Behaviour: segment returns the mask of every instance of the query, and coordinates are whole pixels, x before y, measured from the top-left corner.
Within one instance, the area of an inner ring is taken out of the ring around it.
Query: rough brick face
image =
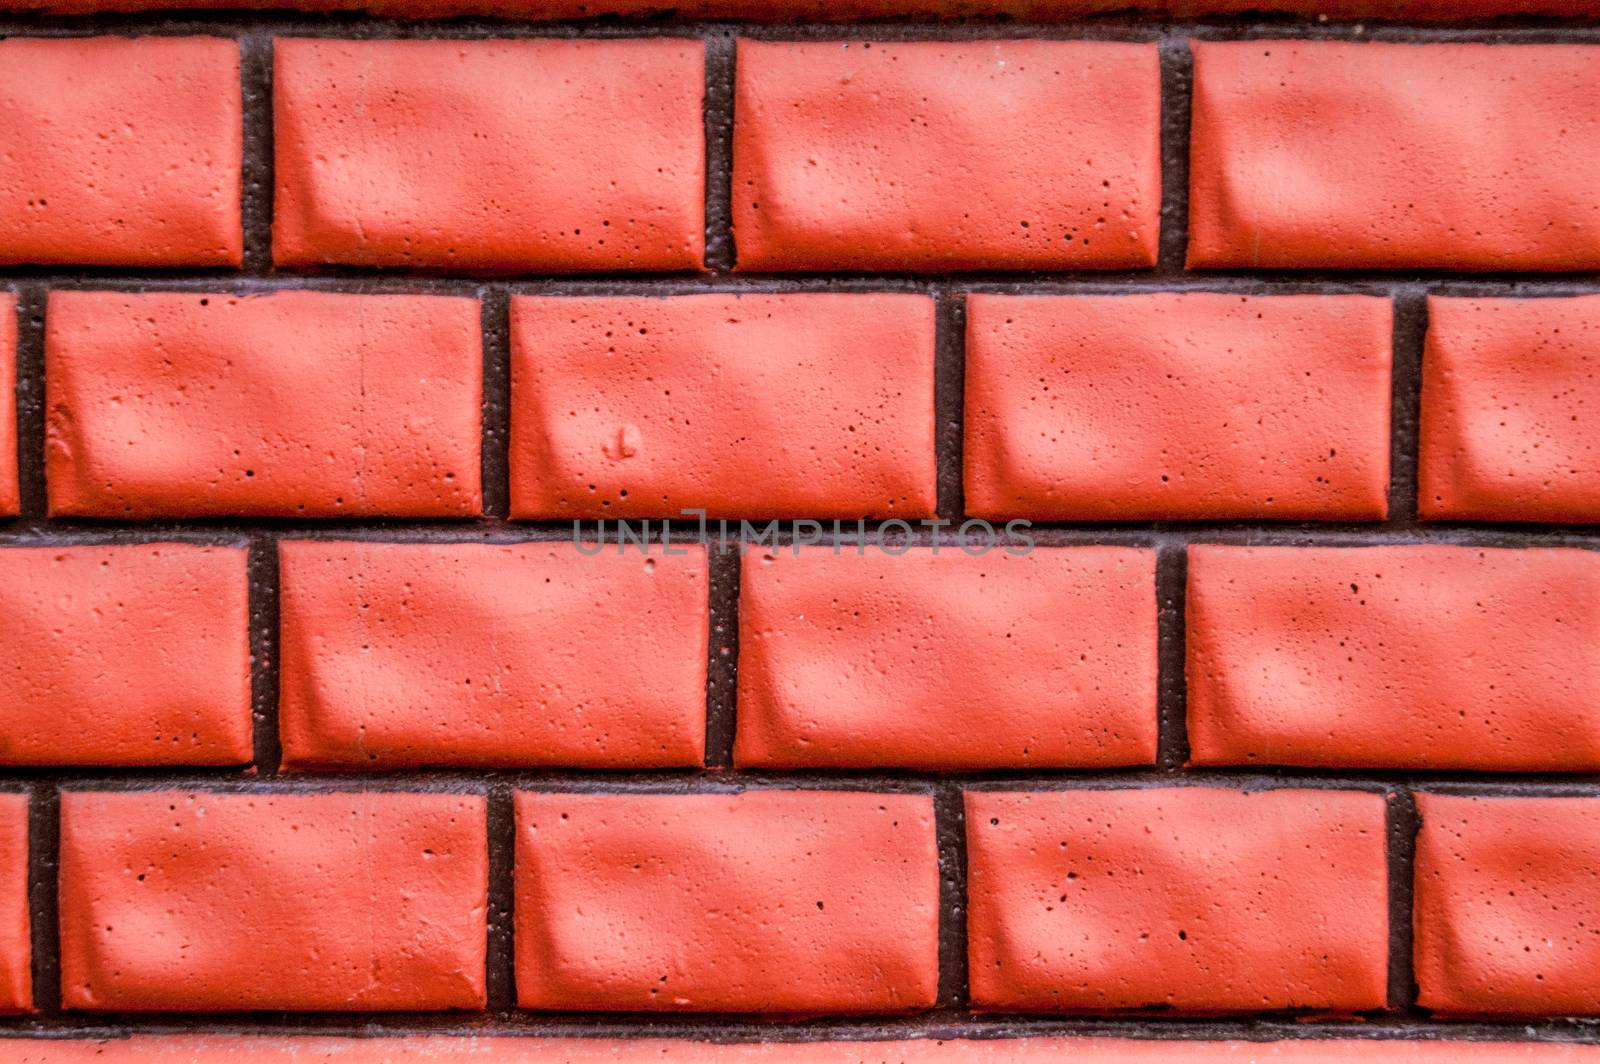
[[[222,515],[454,517],[481,510],[479,443],[482,369],[478,303],[470,299],[422,296],[365,296],[284,290],[263,296],[176,293],[52,292],[47,313],[48,478],[51,514],[115,518]]]
[[[1360,548],[1193,547],[1189,551],[1187,617],[1189,740],[1196,764],[1282,764],[1335,767],[1593,771],[1600,763],[1600,647],[1593,638],[1600,621],[1600,553],[1561,549],[1513,550],[1428,545]]]
[[[1386,997],[1387,877],[1384,850],[1385,804],[1382,795],[1335,791],[1280,790],[1251,793],[1184,787],[1155,789],[1021,793],[968,792],[966,797],[969,909],[969,969],[973,1003],[980,1008],[1013,1011],[1094,1011],[1130,1008],[1242,1011],[1293,1007],[1353,1011],[1381,1007]]]
[[[60,895],[62,996],[67,1008],[99,1010],[352,1010],[482,1008],[485,999],[486,889],[485,801],[479,796],[446,794],[285,794],[68,791],[62,795]]]
[[[1419,793],[1416,799],[1422,822],[1416,849],[1415,916],[1415,958],[1420,1005],[1446,1013],[1533,1015],[1600,1013],[1600,990],[1593,978],[1600,956],[1600,895],[1594,887],[1600,876],[1600,827],[1594,798],[1511,797],[1484,798]]]
[[[1154,44],[1012,41],[900,43],[740,41],[737,52],[733,174],[733,224],[740,268],[751,270],[844,269],[902,270],[1143,267],[1155,263],[1160,195],[1158,68]]]
[[[215,37],[149,37],[44,39],[13,37],[0,41],[0,225],[0,263],[73,263],[120,266],[236,266],[241,262],[240,183],[242,142],[241,89],[237,43]]]
[[[925,517],[935,506],[933,381],[934,307],[926,296],[901,294],[712,294],[675,297],[517,297],[511,307],[512,388],[511,511],[515,518],[677,517],[684,509],[704,509],[713,517]]]
[[[1119,548],[1041,548],[1013,557],[1001,549],[970,556],[948,541],[937,553],[922,547],[901,555],[810,547],[801,552],[749,550],[743,558],[736,763],[752,767],[906,767],[932,769],[1120,766],[1153,763],[1156,749],[1156,607],[1153,552]]]
[[[738,1064],[1599,1063],[1600,858],[1600,435],[1600,0],[0,0],[0,1062],[24,1064]]]
[[[1457,520],[1592,522],[1600,520],[1600,431],[1593,414],[1600,405],[1600,295],[1572,298],[1514,299],[1429,298],[1424,368],[1418,506],[1424,517]]]
[[[16,383],[17,305],[14,294],[0,291],[0,516],[14,515],[20,511],[18,473],[16,417],[16,404],[9,399],[15,395]]]
[[[445,764],[487,766],[555,765],[630,768],[696,765],[704,759],[708,568],[703,547],[683,547],[686,556],[619,554],[615,546],[588,558],[571,543],[496,546],[297,541],[280,545],[282,664],[280,711],[284,761],[293,768],[387,768]]]
[[[31,928],[28,893],[29,847],[28,815],[29,805],[27,795],[19,793],[0,793],[0,1014],[26,1010],[32,1006],[31,948],[30,933]]]
[[[698,269],[704,245],[703,45],[696,40],[386,41],[285,40],[277,42],[274,96],[277,189],[273,256],[279,264],[351,263],[380,266],[559,270]]]
[[[0,548],[0,765],[236,765],[251,761],[250,653],[247,634],[246,552],[242,549],[174,543],[133,545]]]
[[[938,872],[931,799],[921,795],[775,790],[701,795],[519,793],[516,797],[516,983],[520,1004],[529,1008],[574,1009],[806,1012],[885,1012],[931,1006],[937,989]]]
[[[1388,473],[1391,308],[1388,300],[1352,295],[1249,297],[1208,292],[1106,296],[971,296],[967,302],[965,488],[968,511],[992,517],[1081,520],[1240,518],[1370,520],[1385,516]]]
[[[1427,267],[1460,270],[1579,270],[1600,268],[1600,185],[1593,180],[1593,161],[1600,152],[1600,47],[1557,45],[1405,44],[1254,40],[1193,42],[1194,82],[1191,152],[1189,265],[1196,267],[1372,268]]]

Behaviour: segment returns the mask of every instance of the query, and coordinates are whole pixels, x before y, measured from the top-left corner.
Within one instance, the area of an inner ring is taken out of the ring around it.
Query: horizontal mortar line
[[[980,1039],[1093,1036],[1139,1039],[1268,1041],[1345,1039],[1552,1042],[1595,1041],[1596,1021],[1581,1016],[1454,1020],[1369,1013],[1351,1020],[1306,1019],[1304,1013],[1268,1013],[1257,1016],[1215,1017],[1139,1014],[1117,1015],[992,1015],[963,1010],[934,1010],[903,1017],[826,1016],[801,1022],[749,1014],[604,1013],[591,1015],[507,1009],[481,1013],[368,1013],[244,1014],[190,1013],[118,1014],[66,1013],[52,1017],[0,1018],[0,1037],[117,1039],[133,1035],[182,1034],[339,1037],[408,1036],[595,1038],[674,1038],[728,1043],[967,1038]]]
[[[306,12],[186,12],[174,19],[154,12],[0,18],[0,35],[70,36],[151,34],[169,36],[203,33],[231,35],[267,31],[275,35],[344,39],[614,39],[735,35],[759,40],[794,41],[862,40],[867,41],[955,41],[997,38],[1143,42],[1178,36],[1228,40],[1287,39],[1438,43],[1588,43],[1600,39],[1600,27],[1594,20],[1519,16],[1447,22],[1349,20],[1328,22],[1210,17],[1178,22],[1157,13],[1033,22],[994,18],[943,22],[887,19],[844,22],[759,22],[659,18],[638,20],[615,17],[538,21],[474,17],[440,20],[411,20],[363,17],[359,12],[332,13],[314,21]]]
[[[819,790],[932,795],[940,783],[981,791],[1016,790],[1058,791],[1195,787],[1266,791],[1288,789],[1387,791],[1414,790],[1454,794],[1494,796],[1522,795],[1600,797],[1600,771],[1529,771],[1437,770],[1251,765],[1111,768],[893,769],[810,768],[777,770],[696,768],[643,770],[577,768],[479,769],[459,766],[383,769],[369,771],[308,769],[261,774],[246,766],[204,767],[0,766],[0,791],[42,785],[63,791],[144,792],[167,790],[241,794],[394,793],[485,794],[493,786],[564,793],[669,794],[723,794],[749,790]]]
[[[1121,272],[1024,270],[929,274],[896,272],[848,273],[822,271],[776,274],[739,272],[564,274],[378,270],[302,273],[176,270],[164,273],[94,269],[72,273],[26,271],[0,268],[0,290],[32,286],[54,291],[187,292],[243,296],[265,292],[304,290],[363,295],[451,295],[474,298],[489,290],[505,290],[511,295],[631,296],[638,297],[701,294],[875,293],[1060,295],[1211,291],[1244,294],[1370,294],[1391,296],[1400,291],[1472,297],[1556,297],[1600,294],[1600,273],[1560,274],[1518,272],[1467,275],[1438,271],[1192,271],[1186,270]]]
[[[266,518],[141,522],[0,520],[0,547],[57,547],[189,543],[243,548],[254,539],[341,541],[406,545],[511,545],[574,542],[574,522],[587,551],[644,555],[646,548],[739,545],[744,532],[746,547],[791,550],[797,547],[836,548],[845,555],[884,549],[932,549],[936,531],[924,522],[942,521],[937,531],[940,552],[962,554],[958,541],[963,524],[987,520],[996,535],[986,553],[1023,552],[1031,536],[1034,548],[1097,545],[1143,547],[1203,545],[1333,547],[1430,545],[1520,549],[1566,546],[1600,550],[1600,525],[1575,526],[1493,523],[1374,523],[1369,525],[1229,522],[1064,524],[1044,522],[1016,526],[1014,539],[1006,537],[1009,518],[911,518],[868,521],[859,529],[853,518],[777,519],[733,518],[709,520],[704,542],[695,517],[604,519],[603,529],[596,520],[530,521],[468,518],[458,523],[328,519],[314,523]],[[967,531],[972,557],[989,543],[979,523]]]

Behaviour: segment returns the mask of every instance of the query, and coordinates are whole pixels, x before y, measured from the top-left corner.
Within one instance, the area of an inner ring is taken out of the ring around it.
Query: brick
[[[321,1036],[211,1034],[133,1035],[112,1040],[10,1039],[0,1033],[0,1045],[15,1064],[397,1064],[419,1061],[494,1061],[498,1064],[901,1064],[1058,1064],[1062,1059],[1084,1064],[1167,1064],[1172,1061],[1211,1064],[1239,1064],[1260,1060],[1298,1064],[1575,1064],[1600,1059],[1600,1047],[1565,1041],[1484,1042],[1462,1036],[1409,1040],[1381,1035],[1343,1040],[1319,1036],[1271,1041],[1199,1041],[1188,1038],[1145,1040],[1092,1036],[958,1039],[933,1037],[861,1042],[825,1040],[719,1043],[657,1037],[587,1038],[422,1035],[348,1038]]]
[[[1600,186],[1593,180],[1592,162],[1600,152],[1600,48],[1567,45],[1405,44],[1254,40],[1192,43],[1194,62],[1188,261],[1191,267],[1440,268],[1459,270],[1582,270],[1600,267]]]
[[[1083,521],[1156,519],[1249,518],[1359,521],[1381,519],[1387,512],[1392,315],[1389,300],[1357,295],[1244,296],[1191,292],[1103,296],[970,296],[968,301],[964,473],[967,510],[976,515]]]
[[[529,1008],[808,1013],[898,1011],[932,1006],[937,988],[939,875],[931,799],[923,795],[769,790],[711,794],[586,794],[520,793],[516,795],[516,983],[520,1004]]]
[[[1600,431],[1590,417],[1600,398],[1600,295],[1573,298],[1495,299],[1430,298],[1424,357],[1418,507],[1424,518],[1467,520],[1600,522]]]
[[[935,508],[933,380],[934,307],[928,296],[907,294],[717,294],[671,297],[514,297],[510,311],[512,376],[511,515],[515,518],[677,517],[685,509],[702,508],[713,517],[767,518],[927,517]]]
[[[700,267],[704,244],[703,44],[696,40],[662,38],[649,40],[281,40],[276,43],[274,92],[276,171],[275,262],[299,266],[323,263],[500,270],[686,270]]]
[[[750,270],[912,270],[1129,268],[1155,264],[1160,200],[1158,55],[1154,44],[1075,41],[855,42],[741,42],[737,49],[732,201],[739,268]]]
[[[46,320],[47,470],[51,515],[120,518],[229,515],[321,517],[460,517],[479,513],[482,367],[478,303],[473,299],[423,296],[365,296],[283,290],[262,296],[178,293],[52,292]]]
[[[836,553],[830,548],[744,553],[741,581],[736,764],[746,767],[895,767],[937,769],[1124,766],[1155,762],[1157,646],[1153,551],[1109,547],[1040,548],[1014,556],[1000,548],[983,555],[966,555],[947,539],[939,551]]]
[[[706,552],[702,547],[682,547],[688,556],[620,554],[615,547],[587,558],[571,543],[504,545],[293,541],[280,544],[281,728],[285,764],[295,768],[387,768],[438,765],[636,768],[700,765],[704,757],[708,613]]]
[[[0,231],[0,264],[32,263],[125,266],[238,266],[243,258],[240,207],[242,143],[241,90],[238,45],[233,41],[214,38],[145,36],[42,39],[13,37],[0,41]]]
[[[1250,1011],[1290,1008],[1357,1011],[1382,1007],[1386,999],[1387,903],[1384,800],[1382,795],[1324,790],[1277,790],[1253,793],[1184,787],[1023,793],[966,793],[971,1001],[981,1009],[1019,1011],[1089,1011],[1160,1008],[1187,1011]]]
[[[17,515],[20,511],[19,473],[15,401],[18,327],[16,298],[12,293],[0,291],[0,516]]]
[[[253,757],[246,551],[241,549],[174,543],[0,548],[0,765],[223,765],[247,763]]]
[[[1188,736],[1193,764],[1281,764],[1337,768],[1475,769],[1489,771],[1594,771],[1600,764],[1600,647],[1592,636],[1600,624],[1600,554],[1570,549],[1499,549],[1424,545],[1351,548],[1197,546],[1189,549],[1187,617]]]
[[[1600,896],[1593,887],[1600,874],[1600,804],[1591,798],[1521,797],[1482,798],[1418,793],[1416,800],[1422,823],[1416,842],[1415,889],[1415,964],[1420,1004],[1439,1013],[1529,1015],[1600,1014],[1600,991],[1592,975],[1600,961]]]
[[[29,803],[27,795],[22,793],[0,793],[0,1014],[26,1011],[32,1007],[31,946],[31,928],[28,889],[29,852]]]
[[[481,1008],[485,1001],[487,855],[484,798],[452,794],[123,792],[66,791],[61,798],[60,918],[62,1003],[72,1010],[360,1010]]]

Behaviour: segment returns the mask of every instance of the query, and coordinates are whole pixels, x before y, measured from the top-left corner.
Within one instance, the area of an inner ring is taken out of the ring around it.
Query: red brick
[[[931,799],[921,795],[771,790],[724,794],[517,794],[516,986],[523,1007],[553,1009],[838,1012],[909,1010],[933,1005],[937,986],[938,870]]]
[[[704,755],[708,614],[706,553],[702,547],[683,547],[687,557],[606,552],[586,558],[571,543],[438,545],[300,541],[280,544],[281,726],[285,763],[293,767],[389,768],[447,764],[498,767],[549,765],[630,768],[699,765]]]
[[[1508,299],[1428,299],[1429,327],[1425,346],[1418,503],[1420,514],[1428,518],[1511,521],[1600,522],[1600,430],[1592,415],[1600,402],[1600,295],[1572,298]]]
[[[29,1010],[32,1006],[31,947],[31,929],[28,891],[29,841],[28,823],[29,805],[27,794],[3,792],[0,796],[0,1014]]]
[[[1150,1008],[1204,1011],[1246,1011],[1292,1008],[1357,1011],[1385,1005],[1388,931],[1384,800],[1382,795],[1335,791],[1282,790],[1253,793],[1184,788],[967,794],[970,986],[974,1005],[983,1009],[1073,1011]]]
[[[1445,268],[1460,270],[1578,270],[1600,268],[1600,185],[1593,179],[1593,161],[1600,153],[1600,48],[1567,45],[1405,44],[1254,40],[1233,42],[1194,41],[1189,264],[1196,267]]]
[[[0,263],[73,263],[121,266],[238,266],[242,257],[240,202],[242,143],[241,92],[238,45],[215,37],[0,39],[0,147]]]
[[[52,515],[123,518],[207,515],[457,517],[479,513],[482,355],[477,301],[451,297],[350,295],[283,290],[264,296],[177,293],[53,292],[47,310],[48,483]]]
[[[480,1008],[484,1005],[487,872],[485,802],[480,796],[444,794],[285,794],[68,791],[62,795],[60,894],[62,996],[66,1008],[96,1010],[358,1010]]]
[[[969,513],[1066,520],[1242,518],[1372,520],[1387,514],[1392,309],[1388,300],[1358,295],[1241,296],[1192,292],[1104,296],[970,296],[966,354],[965,491]]]
[[[399,1064],[430,1061],[493,1061],[499,1064],[914,1064],[1168,1064],[1173,1061],[1212,1064],[1242,1064],[1263,1060],[1293,1064],[1584,1064],[1600,1059],[1600,1047],[1569,1042],[1471,1042],[1463,1036],[1411,1041],[1383,1036],[1342,1039],[1315,1036],[1274,1041],[1137,1040],[1099,1036],[957,1039],[937,1038],[860,1042],[834,1041],[718,1043],[654,1038],[497,1037],[430,1035],[385,1038],[231,1034],[135,1035],[111,1041],[51,1039],[5,1041],[0,1033],[0,1045],[15,1064]]]
[[[15,295],[0,291],[0,516],[16,515],[20,510],[15,396],[16,390],[17,338],[17,305]]]
[[[1600,554],[1568,549],[1501,549],[1426,545],[1356,548],[1198,546],[1189,551],[1187,619],[1189,741],[1194,764],[1282,764],[1329,767],[1592,771],[1600,766],[1600,593]]]
[[[684,508],[703,508],[713,517],[921,518],[932,514],[935,504],[933,381],[934,307],[929,297],[909,294],[718,294],[672,297],[517,297],[511,305],[512,406],[511,509],[513,518],[677,517]]]
[[[1416,845],[1415,892],[1415,965],[1421,1006],[1445,1013],[1539,1015],[1600,1013],[1600,989],[1593,976],[1600,959],[1600,896],[1593,885],[1600,877],[1600,804],[1591,798],[1508,797],[1482,798],[1419,794],[1416,799],[1422,822]]]
[[[699,268],[704,247],[703,43],[662,38],[650,40],[390,40],[376,41],[280,40],[276,45],[274,96],[277,187],[273,258],[280,264],[350,263],[379,266],[564,270],[666,270]]]
[[[941,769],[1020,767],[1105,767],[1154,763],[1156,748],[1156,605],[1153,551],[1109,547],[1041,548],[1014,557],[1002,549],[969,556],[947,541],[939,551],[836,553],[830,548],[745,553],[741,581],[736,764],[759,767],[897,767]]]
[[[753,270],[860,269],[908,270],[1143,267],[1155,264],[1160,202],[1158,55],[1154,44],[1025,40],[893,43],[829,42],[745,42],[738,42],[733,157],[733,224],[740,268]]]
[[[240,549],[173,543],[0,548],[0,765],[222,765],[247,763],[253,755],[246,552]]]

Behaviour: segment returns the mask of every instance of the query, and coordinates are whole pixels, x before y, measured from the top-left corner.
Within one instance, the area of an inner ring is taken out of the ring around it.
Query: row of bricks
[[[278,40],[273,43],[274,262],[297,268],[324,264],[539,272],[701,269],[706,249],[705,44],[696,38],[626,40]],[[1162,202],[1160,64],[1156,43],[1026,40],[943,42],[764,42],[738,41],[732,125],[731,223],[741,270],[1141,269],[1156,265]],[[1600,47],[1575,45],[1405,44],[1253,40],[1194,42],[1188,264],[1204,268],[1445,268],[1459,270],[1585,270],[1600,267],[1600,194],[1589,167],[1600,151]],[[230,39],[152,37],[0,40],[0,262],[178,266],[240,265],[244,250],[240,198],[243,141],[239,43]]]
[[[458,296],[358,295],[284,290],[263,296],[54,291],[44,312],[45,456],[50,514],[110,518],[207,515],[461,517],[482,513],[483,348],[480,301]],[[1391,471],[1392,301],[1376,295],[1109,294],[966,297],[964,472],[966,512],[981,517],[1079,521],[1244,518],[1368,521],[1386,517]],[[718,518],[930,518],[936,508],[936,301],[923,293],[817,293],[514,297],[510,302],[510,516],[520,519],[675,517],[699,508]],[[1417,508],[1425,519],[1572,522],[1600,521],[1600,373],[1600,295],[1538,298],[1430,298],[1423,367]],[[12,391],[15,297],[0,291],[0,391]],[[20,509],[16,459],[0,463],[0,514]],[[0,454],[16,452],[16,410],[0,406]]]
[[[701,765],[707,757],[708,561],[702,547],[583,557],[573,543],[419,545],[305,540],[280,543],[279,723],[284,767],[292,770],[469,767],[671,768]],[[751,549],[743,558],[733,760],[739,768],[1057,769],[1153,765],[1158,751],[1156,552],[1092,545],[973,556],[954,550]],[[1188,740],[1193,764],[1490,771],[1597,771],[1600,763],[1600,553],[1574,549],[1228,547],[1189,548],[1186,624]],[[167,543],[0,549],[0,765],[230,765],[253,759],[245,550]]]
[[[1316,1010],[1344,1015],[1390,1008],[1390,865],[1386,842],[1392,794],[1335,789],[1242,791],[1187,786],[1018,792],[968,791],[965,796],[967,962],[970,1005],[979,1011],[1032,1012]],[[483,1009],[486,1003],[488,880],[486,799],[475,794],[365,793],[106,792],[67,789],[60,796],[59,931],[61,1003],[70,1010],[163,1011]],[[928,794],[755,789],[734,793],[516,793],[512,923],[517,1004],[530,1010],[895,1013],[932,1007],[939,998],[940,871],[933,800]],[[1420,793],[1414,870],[1414,957],[1418,1005],[1444,1015],[1571,1015],[1599,1013],[1600,800],[1592,797],[1481,797]],[[0,984],[11,1007],[30,1004],[26,796],[3,795],[0,835]]]
[[[354,1039],[329,1037],[194,1035],[186,1036],[138,1036],[116,1040],[0,1040],[0,1051],[17,1064],[399,1064],[464,1061],[474,1064],[724,1064],[1060,1064],[1061,1060],[1090,1064],[1256,1064],[1263,1061],[1304,1064],[1591,1064],[1600,1058],[1600,1047],[1568,1043],[1376,1039],[1301,1039],[1278,1041],[1135,1040],[1111,1037],[1041,1037],[981,1039],[911,1039],[858,1042],[838,1041],[715,1043],[652,1037],[634,1039],[422,1036]]]
[[[862,19],[918,17],[943,18],[1000,17],[1027,20],[1061,20],[1133,12],[1179,18],[1241,14],[1287,14],[1317,16],[1322,19],[1455,20],[1505,15],[1576,18],[1600,14],[1596,0],[0,0],[0,11],[42,11],[66,14],[144,11],[201,7],[217,10],[294,9],[317,12],[350,11],[405,18],[476,16],[534,20],[671,15],[686,18],[764,21],[813,20],[837,22]]]

